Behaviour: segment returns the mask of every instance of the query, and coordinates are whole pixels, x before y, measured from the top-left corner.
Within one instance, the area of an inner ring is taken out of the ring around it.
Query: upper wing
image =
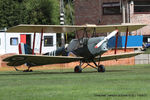
[[[26,63],[31,64],[31,66],[37,66],[51,64],[67,63],[81,60],[83,58],[81,57],[77,57],[61,56],[52,56],[36,55],[13,55],[15,56],[11,56],[9,57],[4,59],[3,61],[8,62],[7,65],[10,66],[19,66]]]
[[[92,33],[95,28],[96,33],[100,33],[111,32],[117,29],[120,31],[118,32],[126,32],[127,28],[128,28],[129,33],[130,31],[134,31],[143,27],[147,25],[143,24],[122,24],[120,25],[21,25],[15,26],[11,28],[8,29],[7,32],[25,32],[32,33],[34,32],[41,33],[42,29],[44,33],[57,33],[72,32],[87,29],[85,30]]]
[[[130,53],[125,53],[119,54],[109,55],[105,55],[101,57],[101,61],[114,60],[115,59],[128,58],[141,54],[143,53],[141,52],[132,52]],[[95,61],[99,61],[99,60],[98,56],[96,59],[95,57]]]

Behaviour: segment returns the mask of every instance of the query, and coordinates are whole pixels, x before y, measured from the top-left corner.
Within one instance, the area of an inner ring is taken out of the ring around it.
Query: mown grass
[[[150,54],[150,48],[145,48],[147,49],[143,52],[146,54]]]
[[[5,71],[6,72],[1,71],[0,74],[0,100],[101,100],[99,99],[106,100],[148,100],[150,97],[150,65],[137,65],[135,66],[118,66],[106,67],[107,72],[103,73],[99,73],[97,72],[93,69],[87,69],[82,73],[73,73],[73,69],[55,70],[37,71],[25,73],[26,72]]]

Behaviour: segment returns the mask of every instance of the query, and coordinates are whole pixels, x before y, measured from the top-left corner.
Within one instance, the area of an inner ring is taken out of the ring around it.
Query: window
[[[44,36],[44,46],[53,46],[53,36]]]
[[[14,38],[10,38],[10,45],[18,45],[18,38],[16,37],[12,37]]]
[[[146,0],[141,0],[143,1],[134,1],[134,12],[137,13],[145,13],[149,12],[150,14],[150,1]]]
[[[112,15],[121,14],[120,11],[120,3],[118,2],[112,2],[108,3],[103,3],[103,7],[102,5],[103,9],[103,14],[106,15]]]

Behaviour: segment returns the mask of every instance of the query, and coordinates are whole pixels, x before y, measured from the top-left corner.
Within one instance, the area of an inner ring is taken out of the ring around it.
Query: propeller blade
[[[118,32],[118,30],[116,30],[114,31],[107,36],[106,38],[109,40],[111,37],[115,36]]]
[[[115,36],[118,32],[118,30],[116,30],[112,32],[106,37],[95,46],[95,48],[97,48],[101,46],[104,42],[108,41],[111,37]]]
[[[103,44],[106,40],[103,40],[99,42],[95,47],[96,48],[97,48]]]

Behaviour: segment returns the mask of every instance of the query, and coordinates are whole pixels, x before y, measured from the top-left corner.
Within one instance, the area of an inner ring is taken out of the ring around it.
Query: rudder
[[[18,50],[19,50],[19,54],[32,54],[32,50],[28,45],[23,43],[19,43]]]

